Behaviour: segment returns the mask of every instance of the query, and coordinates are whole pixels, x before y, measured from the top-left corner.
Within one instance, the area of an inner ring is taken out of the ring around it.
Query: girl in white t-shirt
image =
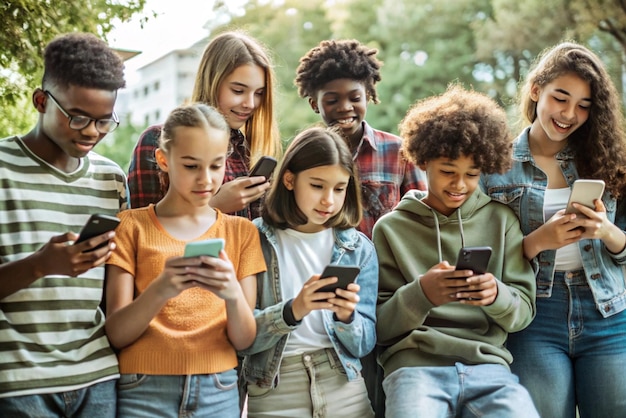
[[[372,417],[373,413],[362,376],[360,358],[369,353],[375,346],[375,309],[378,280],[377,258],[372,243],[354,227],[359,224],[362,209],[356,172],[349,149],[342,138],[334,130],[316,127],[307,129],[298,135],[289,146],[266,200],[263,216],[254,221],[260,233],[263,251],[268,271],[257,278],[256,341],[245,353],[242,374],[248,389],[248,418],[276,416],[310,417],[317,416]],[[324,286],[338,282],[336,277],[320,278],[320,274],[328,264],[360,267],[360,272],[354,283],[330,292],[319,290]]]

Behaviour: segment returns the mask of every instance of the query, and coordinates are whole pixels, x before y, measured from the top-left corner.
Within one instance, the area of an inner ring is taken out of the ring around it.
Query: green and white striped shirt
[[[104,266],[85,272],[81,277],[49,276],[38,279],[28,287],[0,300],[0,397],[59,392],[78,389],[118,377],[117,359],[106,338],[104,331],[104,316],[99,306],[103,291]],[[126,206],[125,174],[117,164],[92,152],[82,159],[80,167],[73,173],[65,173],[51,166],[32,153],[17,136],[0,141],[0,263],[6,263],[24,258],[39,249],[53,237],[69,231],[78,232],[92,213],[115,215]],[[0,277],[0,280],[11,280],[11,277]]]

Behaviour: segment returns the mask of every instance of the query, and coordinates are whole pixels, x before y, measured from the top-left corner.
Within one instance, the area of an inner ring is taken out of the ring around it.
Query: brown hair
[[[508,127],[506,113],[495,101],[484,94],[474,91],[469,91],[458,85],[450,85],[445,93],[418,101],[409,110],[400,125],[400,134],[403,139],[403,152],[413,163],[420,164],[439,158],[457,159],[462,156],[472,157],[476,166],[484,173],[502,173],[511,167],[512,141],[513,137]]]
[[[620,97],[601,60],[589,49],[574,42],[563,42],[543,51],[536,59],[519,92],[519,107],[523,124],[533,123],[537,117],[537,103],[532,100],[530,93],[534,84],[542,88],[564,74],[574,74],[589,83],[591,92],[591,104],[588,120],[567,138],[568,147],[573,150],[576,168],[581,178],[604,179],[607,189],[618,198],[626,186],[626,146],[623,126],[624,122]]]
[[[346,196],[342,209],[324,224],[327,228],[339,228],[344,229],[357,226],[362,218],[362,205],[357,173],[350,151],[344,140],[337,131],[331,128],[313,127],[305,130],[298,134],[290,144],[286,151],[280,166],[279,171],[265,200],[265,207],[262,215],[265,222],[272,226],[284,229],[306,224],[308,220],[296,204],[294,193],[285,187],[283,179],[287,170],[296,175],[301,172],[316,167],[331,165],[340,165],[351,175],[346,190]]]

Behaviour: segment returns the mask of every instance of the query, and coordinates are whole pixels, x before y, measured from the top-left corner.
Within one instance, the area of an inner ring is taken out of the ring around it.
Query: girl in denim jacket
[[[354,228],[359,223],[362,211],[357,178],[349,149],[341,137],[333,130],[322,128],[309,128],[298,135],[288,148],[277,177],[273,182],[262,218],[254,221],[259,230],[268,272],[258,277],[256,320],[257,334],[254,344],[245,351],[242,374],[248,389],[248,418],[277,416],[304,417],[372,417],[373,413],[360,372],[361,366],[359,359],[371,351],[375,344],[375,309],[378,280],[377,258],[372,242]],[[329,264],[360,266],[360,273],[355,282],[333,292],[318,291],[324,286],[336,282],[336,277],[320,279],[320,272]]]
[[[529,125],[514,143],[512,170],[503,175],[490,175],[483,178],[483,187],[491,197],[512,207],[520,219],[524,235],[524,254],[534,264],[537,283],[537,315],[533,323],[521,333],[510,334],[507,346],[515,358],[511,367],[530,392],[541,417],[574,417],[578,407],[581,418],[595,417],[626,416],[626,374],[622,371],[626,360],[626,290],[621,266],[626,263],[626,235],[614,224],[616,201],[626,185],[626,150],[619,96],[599,58],[588,49],[575,43],[565,42],[545,51],[529,73],[520,94],[521,113]],[[603,198],[595,200],[595,210],[576,204],[582,215],[566,214],[565,209],[572,184],[578,178],[605,180],[606,188]]]

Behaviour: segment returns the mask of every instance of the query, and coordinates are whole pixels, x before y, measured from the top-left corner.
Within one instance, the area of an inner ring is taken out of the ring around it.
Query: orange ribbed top
[[[119,355],[120,373],[129,373],[169,375],[204,374],[220,372],[234,368],[237,363],[236,353],[226,335],[226,317],[225,302],[211,292],[196,288],[191,288],[170,299],[150,323],[148,328],[141,337],[132,344],[122,349]],[[182,256],[186,242],[170,236],[159,222],[154,211],[153,204],[148,207],[127,210],[120,213],[121,223],[116,231],[115,241],[118,246],[106,264],[114,264],[134,275],[135,281],[135,294],[140,294],[161,272],[167,257]],[[227,215],[217,211],[216,222],[203,234],[193,241],[214,238],[225,238],[225,249],[239,279],[265,271],[265,264],[256,227],[246,218]]]

